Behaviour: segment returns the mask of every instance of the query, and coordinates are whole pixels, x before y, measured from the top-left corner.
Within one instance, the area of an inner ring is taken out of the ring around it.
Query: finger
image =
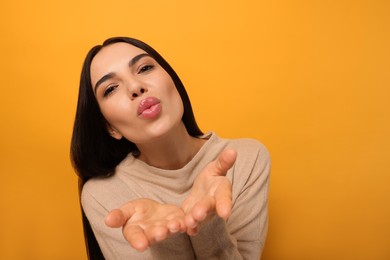
[[[179,220],[180,226],[180,232],[183,233],[187,231],[187,225],[186,227],[184,218],[182,218]]]
[[[187,225],[186,227],[185,222],[184,217],[176,220],[178,224],[179,228],[178,232],[183,233],[187,231]]]
[[[154,226],[149,228],[145,230],[145,234],[151,245],[163,240],[166,239],[169,233],[169,231],[167,227],[166,226],[162,226],[158,225],[160,226]]]
[[[137,225],[125,225],[124,229],[123,230],[123,234],[125,238],[133,248],[135,248],[137,251],[142,252],[147,249],[150,244],[146,235],[145,234],[143,229]]]
[[[234,150],[230,149],[224,149],[220,154],[215,161],[212,162],[210,166],[212,171],[216,173],[218,175],[226,175],[227,171],[232,167],[236,159],[237,155],[237,154]]]
[[[176,220],[169,220],[167,224],[167,227],[170,233],[170,234],[174,234],[180,232],[182,233],[186,231],[186,227],[183,220],[182,221]]]
[[[180,223],[178,221],[174,220],[170,220],[169,222],[168,220],[167,227],[168,229],[171,234],[173,234],[179,232],[180,228]]]
[[[135,212],[135,208],[134,207],[131,203],[127,203],[119,209],[115,209],[109,212],[105,219],[105,224],[110,227],[115,228],[117,228],[123,226],[131,217]]]
[[[185,217],[185,226],[186,224],[187,228],[191,228],[189,229],[196,227],[197,223],[197,222],[193,217],[191,214],[187,214]]]
[[[217,215],[226,220],[230,215],[231,214],[232,204],[232,200],[231,185],[229,181],[228,180],[225,182],[221,183],[217,190],[216,191],[215,195],[216,205],[216,209]]]
[[[108,214],[105,219],[105,224],[110,227],[115,228],[121,227],[122,226],[126,223],[126,219],[123,213],[120,209],[115,209],[108,213]]]
[[[216,202],[214,197],[209,196],[207,197],[202,199],[194,205],[192,209],[190,211],[185,217],[185,224],[187,227],[194,228],[200,222],[201,222],[206,219],[207,215],[211,212],[215,212],[215,205]]]
[[[187,234],[190,236],[194,236],[198,234],[199,232],[199,227],[194,227],[196,228],[191,228],[187,229]]]

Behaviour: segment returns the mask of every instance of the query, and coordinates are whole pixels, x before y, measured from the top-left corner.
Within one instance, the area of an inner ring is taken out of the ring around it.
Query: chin
[[[180,118],[180,120],[166,122],[162,122],[153,126],[150,130],[150,133],[156,137],[161,137],[166,136],[170,134],[177,134],[181,132],[185,127],[183,123]]]

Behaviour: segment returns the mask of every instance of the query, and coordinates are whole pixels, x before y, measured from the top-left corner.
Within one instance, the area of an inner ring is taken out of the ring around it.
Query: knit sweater
[[[101,249],[106,259],[189,259],[243,259],[256,260],[260,258],[266,236],[268,224],[268,212],[267,208],[268,198],[270,163],[268,151],[261,143],[252,139],[239,139],[231,140],[219,138],[215,133],[211,132],[201,137],[208,140],[193,158],[183,168],[176,170],[166,170],[150,166],[130,154],[116,167],[115,173],[111,177],[91,179],[84,185],[81,196],[81,203]],[[166,203],[179,206],[189,194],[195,178],[206,166],[210,162],[216,159],[220,152],[226,148],[234,149],[237,153],[237,158],[233,167],[228,171],[227,176],[232,184],[232,214],[226,221],[216,216],[207,221],[203,224],[199,233],[193,237],[183,233],[177,234],[149,248],[141,253],[132,248],[123,236],[121,228],[110,228],[105,225],[104,219],[108,212],[123,205],[129,201],[140,198],[149,198],[161,203]]]

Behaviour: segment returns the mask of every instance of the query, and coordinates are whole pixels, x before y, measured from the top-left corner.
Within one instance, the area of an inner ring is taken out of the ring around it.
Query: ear
[[[110,135],[114,138],[118,140],[122,139],[123,135],[119,133],[119,131],[115,129],[115,128],[110,125],[107,125],[107,130]]]

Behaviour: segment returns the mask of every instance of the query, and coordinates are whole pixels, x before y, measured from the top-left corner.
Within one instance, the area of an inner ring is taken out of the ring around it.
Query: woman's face
[[[179,94],[169,74],[151,57],[143,50],[127,43],[115,43],[102,48],[98,54],[93,58],[90,70],[92,87],[101,111],[108,123],[107,130],[113,137],[119,139],[123,137],[136,144],[141,144],[149,142],[154,139],[162,136],[180,124],[183,113],[183,105]]]

